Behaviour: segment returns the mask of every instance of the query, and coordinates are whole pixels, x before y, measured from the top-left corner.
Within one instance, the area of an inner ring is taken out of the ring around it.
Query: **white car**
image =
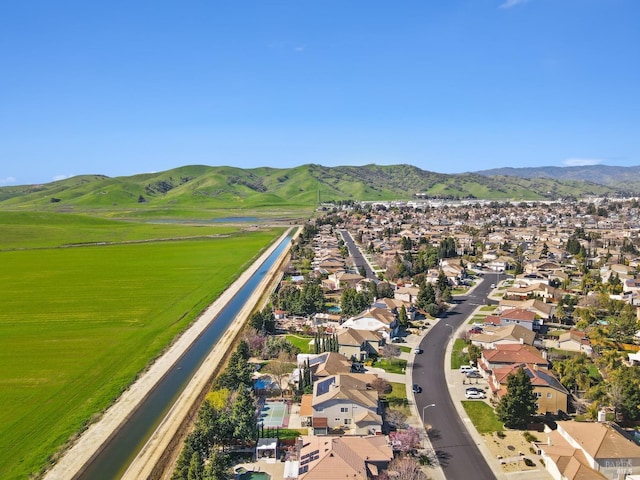
[[[484,399],[486,395],[482,392],[473,390],[469,390],[465,392],[465,397],[468,399]]]
[[[465,374],[470,372],[474,372],[478,370],[474,367],[469,365],[462,365],[460,368],[460,372]]]

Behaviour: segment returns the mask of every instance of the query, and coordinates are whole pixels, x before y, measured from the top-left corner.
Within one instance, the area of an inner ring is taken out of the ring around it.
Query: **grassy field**
[[[503,425],[496,415],[492,407],[486,403],[481,401],[462,401],[464,409],[479,433],[486,433],[499,432],[503,431]]]
[[[41,229],[31,227],[38,222],[29,214],[22,220],[2,214],[0,218],[1,239],[0,250],[0,288],[4,294],[0,310],[0,454],[0,478],[25,478],[41,469],[53,453],[118,396],[145,366],[167,346],[175,335],[184,329],[282,230],[271,230],[249,233],[232,232],[232,228],[139,225],[70,216],[57,221],[46,214]],[[65,248],[46,248],[47,246],[102,241],[154,240],[159,241]],[[206,230],[206,235],[226,234],[222,237],[197,238]],[[26,249],[17,251],[21,238]]]

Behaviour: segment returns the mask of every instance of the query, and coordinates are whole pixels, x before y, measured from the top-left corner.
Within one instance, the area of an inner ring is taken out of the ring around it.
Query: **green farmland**
[[[25,478],[40,471],[54,452],[116,398],[155,357],[216,297],[230,284],[249,263],[281,233],[282,228],[244,233],[233,227],[196,227],[126,223],[81,217],[48,215],[39,220],[2,213],[0,218],[0,285],[2,300],[0,307],[0,418],[0,478]],[[55,245],[111,241],[132,243],[103,244],[59,249]]]

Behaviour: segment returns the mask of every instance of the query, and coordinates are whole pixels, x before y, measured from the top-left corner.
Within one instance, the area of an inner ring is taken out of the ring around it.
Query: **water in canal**
[[[213,347],[262,280],[283,251],[289,246],[292,238],[288,235],[233,298],[222,310],[210,325],[162,379],[119,431],[78,478],[90,480],[110,480],[121,476],[167,413]]]

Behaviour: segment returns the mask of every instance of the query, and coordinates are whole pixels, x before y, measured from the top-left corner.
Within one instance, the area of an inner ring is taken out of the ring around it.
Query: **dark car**
[[[466,373],[466,377],[469,378],[482,378],[482,376],[479,372],[475,371],[471,371]]]
[[[395,343],[406,343],[406,340],[404,338],[400,337],[394,337],[393,339],[392,337],[392,342]]]
[[[421,393],[423,388],[416,384],[413,384],[413,385],[412,389],[413,393]]]

